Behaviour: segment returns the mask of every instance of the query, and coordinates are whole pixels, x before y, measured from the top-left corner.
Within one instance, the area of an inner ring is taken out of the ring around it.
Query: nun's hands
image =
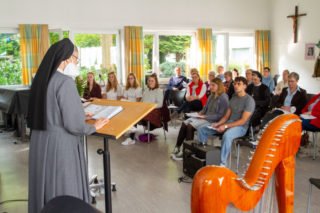
[[[96,121],[94,124],[94,125],[97,131],[98,130],[100,129],[109,122],[109,119],[107,118],[101,118],[97,120]]]
[[[88,112],[86,113],[85,114],[85,120],[89,120],[92,119],[93,113],[89,112]]]

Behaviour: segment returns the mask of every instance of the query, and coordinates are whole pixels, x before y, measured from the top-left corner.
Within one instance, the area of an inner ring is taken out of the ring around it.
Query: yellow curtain
[[[43,57],[48,49],[49,45],[49,36],[48,25],[39,25],[33,24],[35,25],[19,25],[20,39],[20,48],[22,63],[22,81],[24,85],[29,85],[31,82],[32,76],[36,73],[39,66]]]
[[[270,43],[270,31],[268,30],[258,30],[256,31],[255,32],[255,42],[256,54],[256,58],[257,70],[261,72],[262,72],[264,67],[270,67]]]
[[[207,79],[208,73],[212,68],[213,66],[213,48],[212,33],[212,29],[208,28],[200,28],[202,29],[198,29],[198,43],[200,51],[200,70],[199,68],[200,75],[203,80]]]
[[[135,74],[136,76],[138,81],[142,84],[144,80],[143,65],[143,31],[142,27],[138,26],[125,26],[124,29],[125,51],[125,59],[126,75],[131,72]]]

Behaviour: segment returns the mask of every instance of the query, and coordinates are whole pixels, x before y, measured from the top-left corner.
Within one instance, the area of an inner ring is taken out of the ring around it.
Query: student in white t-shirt
[[[127,79],[126,86],[123,95],[123,99],[125,99],[131,102],[140,102],[142,98],[142,91],[141,87],[140,87],[135,75],[133,73],[129,73]],[[126,140],[121,143],[123,145],[130,145],[135,144],[135,129],[134,127],[129,131],[131,131],[129,136]]]
[[[129,73],[127,79],[126,86],[123,95],[123,99],[125,99],[131,102],[137,102],[141,101],[142,97],[142,90],[137,81],[136,77],[133,73]]]
[[[117,78],[115,74],[115,72],[110,72],[108,75],[108,82],[106,87],[106,91],[105,98],[109,100],[120,100],[120,99],[122,96],[122,89],[118,82]]]

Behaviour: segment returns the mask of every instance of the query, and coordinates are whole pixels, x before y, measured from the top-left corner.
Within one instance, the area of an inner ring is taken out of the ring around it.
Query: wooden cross
[[[294,15],[290,15],[286,17],[288,18],[292,18],[293,20],[293,25],[294,39],[294,43],[297,43],[298,32],[297,31],[298,23],[298,19],[300,16],[304,16],[308,15],[306,13],[300,14],[298,14],[298,6],[295,6],[295,13]]]

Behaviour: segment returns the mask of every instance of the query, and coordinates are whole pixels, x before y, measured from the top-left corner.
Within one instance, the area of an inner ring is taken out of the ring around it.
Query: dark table
[[[6,115],[11,115],[17,118],[17,134],[18,138],[20,136],[22,140],[25,140],[26,128],[25,118],[27,114],[28,110],[28,102],[30,90],[30,86],[15,85],[12,85],[8,86],[0,86],[0,111],[1,111]]]

